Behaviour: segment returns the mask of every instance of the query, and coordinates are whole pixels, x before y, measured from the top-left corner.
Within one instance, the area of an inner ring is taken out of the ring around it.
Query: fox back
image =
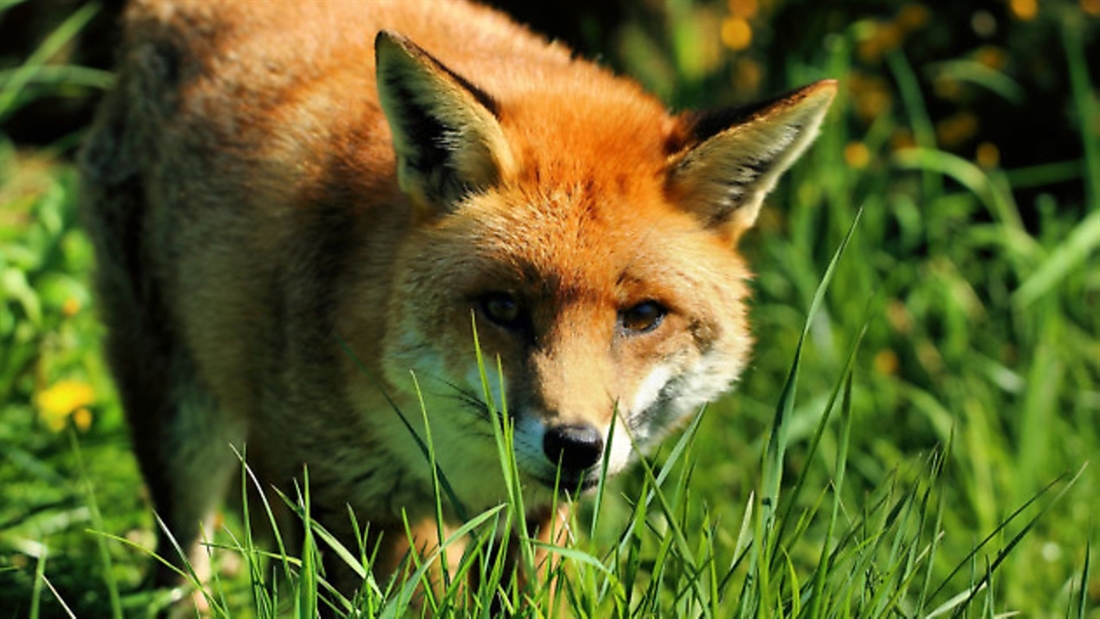
[[[485,8],[461,2],[225,2],[148,0],[128,7],[117,84],[102,106],[82,159],[88,190],[87,221],[98,251],[100,304],[108,327],[107,351],[130,422],[136,452],[158,513],[183,547],[190,548],[240,463],[231,446],[243,452],[264,485],[290,492],[307,465],[314,516],[339,536],[349,536],[348,505],[382,545],[377,571],[392,570],[411,543],[402,522],[433,517],[436,501],[424,443],[430,439],[439,469],[455,493],[444,512],[451,523],[507,500],[492,429],[506,409],[524,496],[534,528],[546,527],[556,495],[575,495],[623,467],[682,423],[698,406],[730,389],[746,364],[752,341],[746,319],[749,271],[735,247],[779,177],[811,142],[837,87],[825,80],[756,106],[707,114],[672,114],[636,84],[580,59]]]

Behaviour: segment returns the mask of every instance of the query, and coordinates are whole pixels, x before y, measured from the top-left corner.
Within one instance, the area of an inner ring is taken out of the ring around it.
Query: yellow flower
[[[71,414],[71,418],[75,427],[82,432],[86,432],[91,426],[93,415],[89,409],[82,407],[76,410]]]
[[[859,170],[866,167],[870,161],[870,151],[864,143],[858,141],[848,142],[844,149],[844,158],[849,167]]]
[[[957,147],[977,134],[980,123],[978,117],[966,110],[955,114],[936,123],[935,130],[938,143],[943,146],[949,148]]]
[[[991,45],[987,45],[980,48],[974,52],[974,59],[978,62],[987,67],[996,71],[1003,70],[1007,64],[1008,60],[1008,54],[1004,49]]]
[[[752,28],[745,19],[737,17],[731,17],[723,20],[721,27],[721,38],[724,44],[729,48],[735,51],[739,51],[748,48],[752,41]]]
[[[35,397],[35,402],[44,420],[49,427],[55,430],[60,430],[64,428],[68,416],[75,411],[83,409],[95,401],[95,393],[91,386],[85,382],[70,380],[63,380],[40,392]],[[90,414],[84,418],[90,423]]]
[[[915,138],[910,130],[903,128],[898,128],[892,135],[890,140],[891,146],[895,151],[900,151],[915,147],[916,145]]]
[[[959,98],[961,91],[961,84],[957,79],[945,76],[939,76],[934,81],[933,85],[936,93],[939,97],[952,100]]]
[[[744,19],[752,19],[757,13],[759,8],[757,0],[729,0],[728,4],[731,15]]]
[[[1022,21],[1028,21],[1034,18],[1038,11],[1038,4],[1037,0],[1010,0],[1009,4],[1011,12],[1014,17]]]
[[[853,97],[853,104],[857,115],[860,119],[869,124],[875,120],[882,114],[886,112],[892,104],[892,97],[889,86],[882,77],[855,72],[850,75],[847,86]]]
[[[748,58],[741,58],[736,61],[732,74],[733,83],[738,92],[743,93],[755,93],[759,91],[763,75],[763,70],[760,64]]]
[[[899,25],[893,22],[878,23],[875,28],[858,42],[857,54],[863,62],[870,64],[879,62],[884,54],[897,48],[902,44],[905,33]]]
[[[72,297],[67,297],[63,303],[61,308],[63,316],[69,319],[80,311],[81,307],[80,301]]]
[[[897,354],[893,351],[889,349],[882,349],[875,355],[873,363],[875,370],[882,374],[891,375],[896,374],[900,364]]]
[[[976,155],[976,161],[982,168],[989,169],[996,168],[1000,161],[1000,153],[998,147],[994,144],[990,142],[982,142],[977,146]]]
[[[897,299],[893,299],[886,307],[886,316],[889,323],[896,332],[903,335],[907,335],[911,332],[913,320],[912,316],[904,303]]]
[[[930,11],[924,5],[917,3],[908,3],[901,8],[896,18],[896,22],[904,31],[909,32],[916,30],[926,25],[930,20]]]
[[[885,90],[871,90],[858,93],[855,102],[855,106],[857,113],[864,121],[868,123],[872,122],[888,110],[892,102],[891,94]]]

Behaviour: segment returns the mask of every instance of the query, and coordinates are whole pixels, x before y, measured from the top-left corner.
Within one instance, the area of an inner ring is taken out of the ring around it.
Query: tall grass
[[[677,439],[620,480],[607,481],[577,509],[569,547],[549,549],[563,560],[560,569],[524,590],[510,585],[502,563],[474,559],[494,556],[500,530],[521,532],[522,505],[506,424],[494,429],[512,500],[484,514],[468,514],[463,570],[480,570],[481,589],[463,592],[460,577],[446,581],[440,592],[419,585],[449,547],[412,565],[403,578],[379,583],[370,574],[371,548],[344,548],[310,519],[308,484],[287,501],[311,531],[299,556],[288,556],[280,541],[265,547],[233,516],[209,535],[216,576],[204,589],[213,616],[312,616],[317,608],[397,618],[425,591],[438,616],[487,616],[495,606],[529,617],[893,617],[1100,616],[1093,564],[1100,479],[1088,461],[1100,452],[1100,162],[1085,24],[1069,4],[1059,4],[1060,56],[1072,77],[1067,115],[1082,143],[1081,157],[1004,169],[943,148],[922,78],[927,71],[899,48],[885,54],[881,67],[891,105],[868,123],[857,122],[870,83],[854,59],[874,23],[862,21],[833,32],[810,58],[787,58],[785,79],[791,86],[829,75],[846,84],[818,142],[781,187],[743,248],[756,268],[755,359],[737,393],[703,410]],[[51,148],[24,149],[0,136],[0,614],[7,616],[131,616],[162,608],[173,594],[139,589],[156,523],[145,508],[116,397],[98,354],[98,328],[87,286],[92,251],[75,222],[79,188],[69,157],[75,138]],[[90,13],[78,10],[16,67],[0,70],[0,123],[28,102],[74,83],[103,88],[110,76],[55,62]],[[632,67],[652,88],[684,104],[714,83],[715,73],[692,83],[701,9],[685,3],[672,12],[672,53],[638,35],[622,39],[638,52],[625,59],[667,57],[666,71]],[[365,578],[356,599],[342,599],[327,587],[318,554],[336,552]],[[934,68],[951,79],[974,79],[1008,101],[1028,95],[1003,74],[973,76],[962,60]],[[525,539],[523,564],[548,549]],[[440,504],[451,500],[443,470],[436,476]],[[246,503],[252,516],[270,517],[272,505]],[[425,462],[434,468],[432,441],[426,436]]]

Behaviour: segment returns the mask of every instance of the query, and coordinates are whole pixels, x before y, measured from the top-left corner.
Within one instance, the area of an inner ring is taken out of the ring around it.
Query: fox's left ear
[[[699,216],[709,226],[720,229],[735,239],[755,221],[764,198],[774,187],[780,175],[792,165],[812,141],[837,91],[836,80],[824,80],[755,106],[708,114],[684,114],[679,120],[688,144],[671,157],[666,185],[673,201]]]
[[[495,113],[496,101],[403,36],[383,30],[375,39],[376,76],[380,102],[391,129],[397,160],[397,174],[401,189],[427,214],[447,212],[465,195],[493,184],[512,167],[512,157]]]

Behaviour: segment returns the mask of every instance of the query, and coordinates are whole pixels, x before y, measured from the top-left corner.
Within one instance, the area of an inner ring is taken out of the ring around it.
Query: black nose
[[[578,473],[595,465],[600,461],[603,450],[603,441],[601,433],[594,427],[587,425],[566,425],[551,427],[547,429],[543,439],[544,452],[552,464],[556,465],[560,463],[563,472]]]

